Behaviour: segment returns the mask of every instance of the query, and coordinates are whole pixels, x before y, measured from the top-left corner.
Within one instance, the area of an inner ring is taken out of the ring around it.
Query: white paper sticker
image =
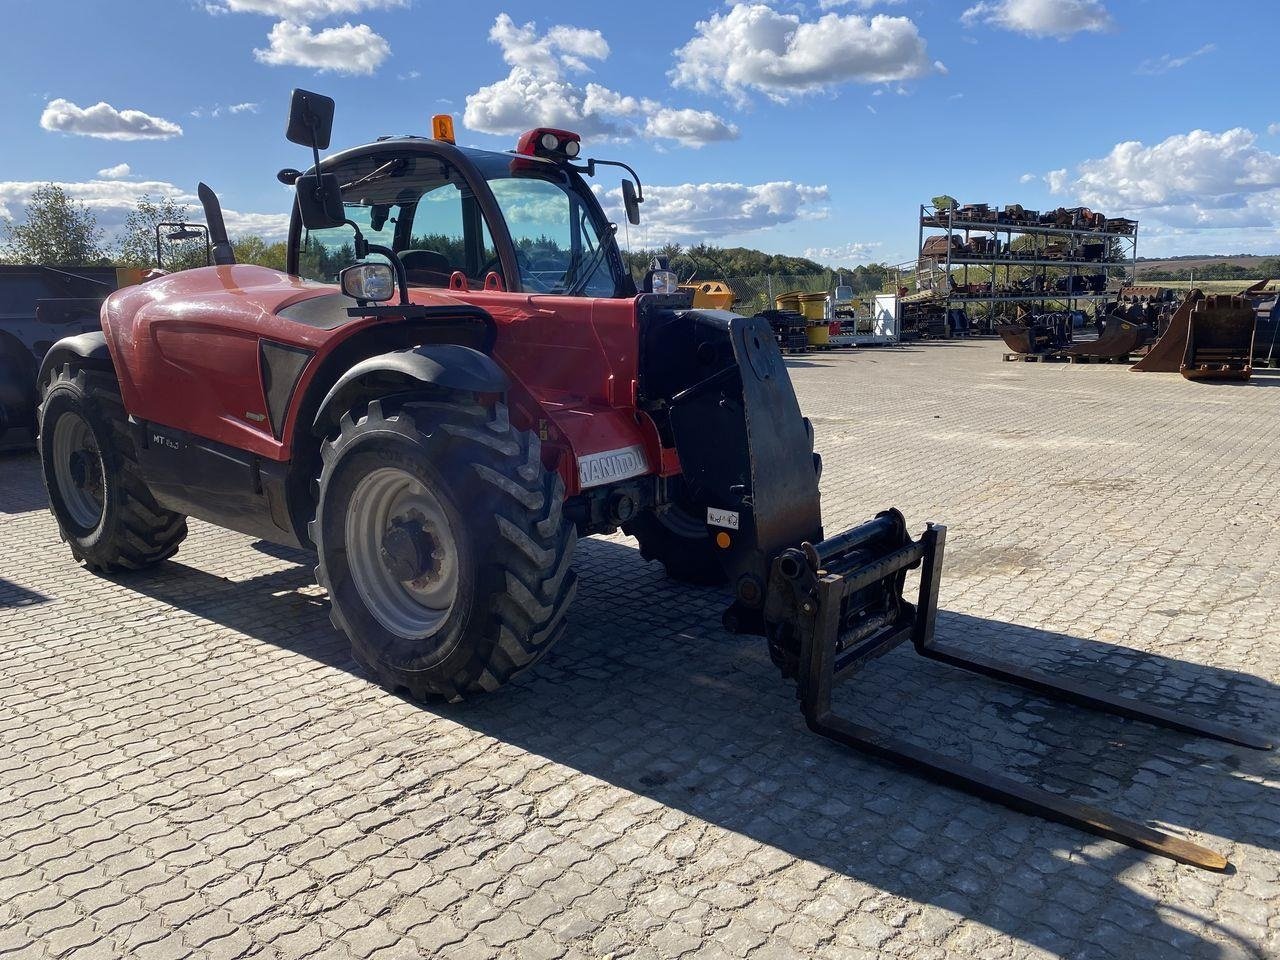
[[[739,531],[740,517],[737,511],[723,510],[709,507],[707,511],[707,525],[714,526]]]

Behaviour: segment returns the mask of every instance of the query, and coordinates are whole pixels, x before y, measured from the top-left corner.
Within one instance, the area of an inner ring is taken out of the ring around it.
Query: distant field
[[[1141,260],[1136,267],[1140,278],[1147,272],[1193,270],[1201,270],[1210,266],[1225,265],[1234,265],[1250,269],[1258,267],[1264,260],[1274,259],[1274,256],[1263,256],[1242,255],[1238,256],[1210,256],[1178,259],[1152,260]]]
[[[1189,289],[1193,287],[1201,289],[1205,294],[1231,294],[1238,293],[1257,281],[1248,279],[1201,281],[1168,281],[1144,280],[1139,270],[1138,282],[1140,285],[1147,284],[1182,290]]]

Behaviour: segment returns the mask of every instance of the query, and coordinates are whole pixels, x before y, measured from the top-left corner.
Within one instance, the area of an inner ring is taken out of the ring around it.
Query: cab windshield
[[[509,290],[513,285],[504,273],[482,205],[456,167],[443,158],[391,150],[358,156],[329,169],[339,176],[346,216],[358,225],[368,242],[392,248],[403,263],[410,286],[447,287],[453,273],[463,273],[472,289],[482,286],[490,273],[497,274]],[[582,182],[554,164],[522,157],[474,152],[472,157],[491,190],[515,248],[520,287],[526,292],[601,297],[621,295],[620,261],[613,247],[613,228],[581,194]],[[300,276],[334,283],[339,272],[355,260],[350,226],[305,232],[297,255]]]

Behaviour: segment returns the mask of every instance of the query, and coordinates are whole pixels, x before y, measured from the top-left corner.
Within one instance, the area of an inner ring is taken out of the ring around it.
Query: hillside
[[[1280,256],[1242,255],[1194,255],[1169,258],[1155,259],[1139,258],[1137,265],[1138,280],[1190,280],[1194,274],[1195,278],[1209,280],[1259,279],[1265,277],[1280,277]]]

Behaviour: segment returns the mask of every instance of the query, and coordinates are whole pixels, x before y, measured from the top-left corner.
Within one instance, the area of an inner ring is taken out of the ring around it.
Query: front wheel
[[[660,561],[669,577],[679,582],[699,586],[722,586],[728,579],[706,525],[693,509],[676,503],[659,510],[645,511],[623,526],[623,531],[638,540],[643,559]]]
[[[570,565],[576,541],[576,527],[563,516],[564,486],[559,475],[543,467],[538,437],[510,426],[505,407],[413,401],[387,410],[377,400],[358,418],[344,417],[337,437],[324,444],[317,515],[310,532],[319,554],[318,580],[330,593],[332,622],[349,637],[355,657],[388,689],[407,689],[413,696],[457,700],[468,694],[493,690],[539,660],[563,632],[565,613],[575,593],[576,579]]]

